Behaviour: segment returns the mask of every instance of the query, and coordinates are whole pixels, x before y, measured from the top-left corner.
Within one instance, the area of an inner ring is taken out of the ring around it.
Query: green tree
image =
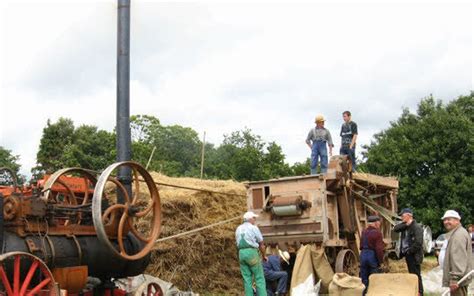
[[[197,176],[199,171],[200,163],[200,156],[202,143],[199,139],[197,132],[191,128],[178,125],[173,125],[167,126],[161,125],[159,120],[153,116],[145,115],[136,115],[131,117],[131,128],[133,141],[132,146],[132,159],[146,165],[154,147],[156,148],[149,169],[159,171],[171,176],[180,176],[184,175],[193,176]]]
[[[12,151],[0,146],[0,167],[4,167],[9,169],[13,171],[15,174],[17,178],[17,182],[21,184],[24,180],[24,177],[19,174],[19,170],[21,166],[18,162],[19,160],[19,156],[17,155],[12,154]],[[10,181],[11,176],[7,176],[2,174],[2,175],[0,175],[0,185],[4,185],[4,178],[6,178]]]
[[[19,170],[21,166],[18,162],[20,158],[18,157],[20,156],[12,154],[12,151],[7,149],[2,146],[0,146],[0,167],[6,167],[18,174]]]
[[[241,181],[248,180],[259,180],[287,176],[291,174],[291,170],[288,164],[284,161],[285,157],[280,146],[273,142],[265,143],[259,135],[254,135],[250,129],[246,128],[240,131],[235,131],[228,135],[224,135],[224,141],[218,148],[208,154],[208,162],[207,171],[212,170],[216,177],[223,179],[233,179]]]
[[[419,103],[417,112],[414,114],[405,109],[399,119],[391,124],[389,128],[375,135],[371,144],[365,147],[366,151],[363,154],[365,162],[362,166],[364,170],[374,174],[397,176],[400,182],[399,199],[399,207],[413,207],[417,219],[429,225],[437,232],[443,230],[439,219],[446,209],[457,209],[463,216],[463,221],[473,221],[474,195],[474,126],[473,122],[474,106],[474,92],[467,96],[463,96],[445,105],[431,97],[425,98]]]
[[[97,126],[83,125],[74,130],[74,139],[72,144],[67,146],[65,152],[63,159],[63,164],[68,167],[76,166],[96,170],[102,170],[112,163],[116,161],[115,135],[109,132],[102,130],[98,130]]]
[[[244,130],[232,132],[230,135],[224,135],[224,140],[222,145],[218,149],[218,153],[221,153],[222,165],[229,166],[227,172],[231,174],[225,177],[240,180],[255,180],[264,179],[263,160],[263,153],[264,143],[260,136],[254,135],[250,129],[246,128]]]
[[[269,142],[266,148],[266,152],[263,156],[264,172],[264,178],[271,178],[282,177],[292,175],[292,171],[289,165],[285,161],[285,155],[284,155],[281,147],[275,142]]]
[[[72,120],[64,118],[60,118],[56,123],[52,123],[48,120],[47,125],[43,130],[43,134],[40,143],[40,147],[37,156],[37,165],[33,170],[34,175],[37,177],[46,172],[51,173],[62,168],[69,167],[80,167],[95,170],[102,170],[115,161],[116,150],[115,149],[115,134],[99,129],[95,126],[85,125],[75,128]]]
[[[307,175],[310,174],[310,158],[308,158],[304,161],[306,162],[296,162],[291,166],[292,174],[292,175],[297,176]]]
[[[37,153],[37,166],[32,170],[35,175],[41,174],[41,172],[53,172],[64,167],[64,157],[65,151],[67,151],[74,140],[74,125],[72,119],[61,118],[55,123],[53,123],[48,119],[46,127],[43,130],[43,134],[40,143],[39,150]]]
[[[153,116],[147,115],[132,115],[130,118],[131,135],[132,141],[150,143],[152,134],[161,127],[159,119]]]

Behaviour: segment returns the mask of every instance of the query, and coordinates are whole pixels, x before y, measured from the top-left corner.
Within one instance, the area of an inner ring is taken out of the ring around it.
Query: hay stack
[[[237,220],[227,224],[207,229],[197,233],[157,243],[152,253],[152,261],[147,269],[147,273],[173,283],[182,290],[191,290],[202,293],[239,294],[243,291],[235,244],[234,231],[241,221]],[[242,196],[233,196],[160,186],[158,186],[162,205],[162,229],[160,238],[169,236],[238,216],[243,214],[246,209],[245,188],[243,184],[231,181],[222,181],[202,180],[191,178],[172,178],[156,173],[151,173],[156,182],[173,184],[236,194]]]

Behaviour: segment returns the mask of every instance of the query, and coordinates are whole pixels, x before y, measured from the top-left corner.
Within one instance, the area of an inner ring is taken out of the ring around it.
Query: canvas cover
[[[326,257],[323,249],[318,249],[313,245],[304,245],[298,250],[293,271],[291,283],[291,295],[318,295],[318,293],[324,294],[328,293],[328,288],[334,273]],[[315,284],[321,279],[320,289],[315,288]]]
[[[332,281],[329,286],[329,295],[340,296],[361,296],[365,287],[360,278],[351,276],[345,273],[336,273],[333,277]]]
[[[367,296],[418,296],[418,277],[413,274],[389,273],[387,274],[372,274],[369,278],[369,285],[368,289]]]

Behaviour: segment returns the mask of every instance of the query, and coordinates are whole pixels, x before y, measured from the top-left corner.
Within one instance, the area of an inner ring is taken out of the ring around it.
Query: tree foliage
[[[197,132],[190,128],[177,125],[163,126],[157,118],[147,115],[137,115],[131,117],[131,123],[133,142],[132,159],[144,164],[147,163],[154,148],[156,149],[150,163],[150,170],[160,171],[170,176],[196,175],[198,169],[200,164],[200,155],[202,143],[199,139]]]
[[[441,231],[440,217],[446,209],[456,209],[462,214],[464,222],[473,221],[474,195],[474,176],[473,172],[474,164],[474,92],[468,96],[462,96],[445,105],[439,101],[435,101],[431,96],[422,100],[419,104],[416,115],[405,109],[399,119],[391,124],[389,128],[375,135],[371,144],[365,147],[363,169],[376,174],[397,176],[400,182],[399,201],[399,206],[413,208],[418,220],[428,224],[436,231]]]
[[[45,128],[44,127],[37,158],[37,165],[33,170],[34,175],[38,176],[46,172],[51,173],[62,168],[69,167],[81,167],[100,171],[115,161],[115,134],[99,129],[95,126],[83,125],[75,128],[73,121],[65,118],[60,118],[56,123],[52,123],[49,119]]]
[[[242,130],[233,132],[229,135],[224,135],[224,141],[210,156],[210,166],[213,171],[214,177],[223,179],[248,180],[259,180],[278,177],[287,176],[292,174],[290,167],[285,161],[285,157],[280,146],[273,142],[265,143],[260,136],[253,134],[250,129],[246,128]]]
[[[291,166],[292,174],[296,176],[306,175],[310,173],[310,169],[311,161],[309,157],[303,162],[296,162]]]
[[[23,183],[24,179],[24,177],[19,174],[19,170],[21,166],[18,162],[19,160],[19,156],[12,153],[12,151],[0,146],[0,167],[5,167],[11,169],[15,174],[17,178],[18,183]],[[4,174],[0,175],[0,185],[3,185],[4,177],[3,179],[3,175]],[[11,176],[6,176],[6,177],[10,182],[11,180]]]
[[[202,143],[197,132],[191,128],[178,125],[163,125],[158,118],[148,115],[133,115],[131,119],[132,151],[132,159],[144,165],[150,160],[148,170],[158,171],[171,176],[192,176],[196,177],[200,175]],[[286,162],[281,146],[274,142],[265,142],[260,136],[255,134],[248,127],[242,130],[233,132],[229,135],[224,135],[224,140],[222,144],[216,147],[211,143],[206,143],[204,172],[205,178],[212,178],[241,180],[259,180],[294,175],[295,171]],[[115,134],[101,130],[94,126],[83,125],[76,128],[71,119],[61,118],[56,122],[48,121],[43,131],[37,158],[36,174],[55,171],[61,168],[77,166],[97,170],[101,170],[115,161],[116,152],[115,143]],[[302,173],[304,164],[300,164],[297,171]],[[305,175],[308,171],[309,164],[304,170]]]
[[[21,166],[18,162],[19,160],[19,156],[17,155],[12,154],[12,151],[7,149],[2,146],[0,146],[0,167],[6,167],[10,169],[17,174],[18,174],[19,170]]]
[[[72,120],[64,118],[60,118],[56,123],[53,123],[48,119],[46,127],[44,128],[42,137],[40,141],[39,151],[37,153],[37,166],[33,169],[38,172],[53,172],[64,167],[65,164],[63,158],[69,147],[72,144],[74,135],[74,125]]]
[[[144,115],[136,115],[131,118],[133,141],[133,159],[142,163],[147,163],[154,147],[156,151],[151,159],[149,169],[159,171],[171,176],[199,176],[202,144],[196,131],[191,128],[177,125],[163,126],[156,117]],[[244,129],[224,136],[224,142],[218,147],[206,142],[204,174],[207,178],[213,178],[243,180],[254,180],[285,176],[292,174],[291,168],[286,162],[280,146],[273,142],[267,143],[262,140],[260,136],[253,134],[250,129]]]

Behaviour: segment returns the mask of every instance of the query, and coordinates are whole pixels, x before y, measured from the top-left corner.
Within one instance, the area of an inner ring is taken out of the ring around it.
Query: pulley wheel
[[[113,164],[106,168],[100,176],[96,185],[92,202],[92,210],[94,226],[98,237],[101,243],[109,248],[115,255],[128,260],[136,260],[144,257],[150,252],[154,244],[160,233],[161,225],[161,209],[159,193],[152,177],[145,168],[136,162],[128,161]],[[133,172],[133,181],[131,185],[131,196],[127,189],[112,174],[122,167],[127,167]],[[134,254],[128,253],[125,247],[124,238],[130,232],[139,240],[144,243],[144,247],[138,252]],[[145,182],[148,194],[144,194],[140,192],[140,183]],[[122,196],[123,200],[118,199],[118,195]],[[112,243],[117,242],[118,248]]]
[[[348,274],[352,276],[359,276],[359,268],[357,259],[354,253],[349,249],[346,249],[342,250],[337,254],[335,266],[336,273],[340,273],[343,272]]]
[[[87,170],[80,168],[66,168],[57,171],[50,176],[46,182],[42,191],[43,193],[42,199],[48,202],[53,202],[58,204],[69,205],[77,205],[79,204],[84,205],[90,202],[89,194],[89,190],[95,186],[97,179],[94,175]],[[65,180],[67,176],[72,174],[80,176],[83,179],[85,191],[84,192],[84,197],[83,195],[79,201],[70,185]],[[67,195],[66,195],[64,200],[58,200],[58,192],[54,192],[53,187],[54,185],[62,187],[67,191]]]

